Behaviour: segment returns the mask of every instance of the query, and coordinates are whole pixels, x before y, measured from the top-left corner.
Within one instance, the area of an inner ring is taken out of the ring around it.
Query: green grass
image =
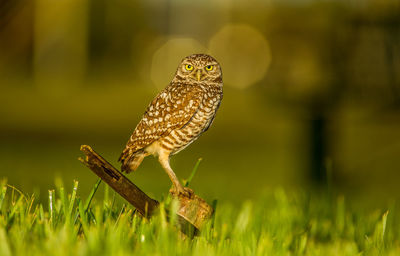
[[[364,212],[360,210],[351,210],[344,197],[333,198],[328,196],[303,193],[286,193],[282,188],[262,196],[257,200],[244,202],[239,207],[228,202],[218,204],[214,218],[205,226],[200,235],[193,239],[183,238],[173,223],[174,217],[167,222],[165,210],[169,207],[165,202],[161,203],[160,211],[150,220],[146,220],[137,215],[130,205],[117,203],[111,191],[105,186],[104,199],[96,200],[97,183],[87,198],[79,193],[78,182],[74,181],[72,190],[67,192],[62,185],[58,185],[55,190],[49,190],[48,204],[44,205],[36,202],[35,195],[25,195],[13,187],[3,182],[0,187],[0,255],[164,255],[383,255],[400,255],[399,235],[400,227],[395,202],[386,209]]]

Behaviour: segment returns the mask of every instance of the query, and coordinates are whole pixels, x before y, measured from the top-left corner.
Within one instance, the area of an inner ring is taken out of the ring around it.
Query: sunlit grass
[[[104,199],[96,200],[96,185],[87,197],[79,193],[79,184],[76,180],[68,194],[61,184],[53,190],[49,190],[48,205],[37,203],[34,195],[26,195],[3,182],[0,188],[0,255],[123,255],[135,253],[135,255],[383,255],[396,255],[400,252],[398,215],[393,204],[387,209],[365,212],[351,210],[344,197],[333,197],[303,193],[287,193],[283,190],[279,189],[270,194],[260,196],[259,200],[243,202],[241,206],[225,203],[218,204],[214,218],[207,224],[199,235],[193,239],[185,238],[172,223],[174,218],[167,221],[165,209],[169,209],[168,203],[162,202],[159,212],[149,220],[142,219],[130,205],[116,203],[115,198],[109,189],[105,189]]]

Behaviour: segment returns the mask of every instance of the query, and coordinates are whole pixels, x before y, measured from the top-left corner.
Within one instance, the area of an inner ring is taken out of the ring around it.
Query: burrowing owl
[[[168,86],[157,95],[147,108],[140,122],[136,127],[119,159],[122,163],[122,170],[128,173],[137,169],[144,158],[149,155],[157,156],[160,163],[167,173],[172,182],[175,193],[188,195],[189,190],[185,190],[170,166],[169,162],[170,156],[177,153],[182,150],[195,140],[204,132],[209,128],[213,121],[222,99],[223,93],[222,73],[221,68],[217,61],[211,56],[203,54],[195,54],[184,58],[178,67],[174,77]]]

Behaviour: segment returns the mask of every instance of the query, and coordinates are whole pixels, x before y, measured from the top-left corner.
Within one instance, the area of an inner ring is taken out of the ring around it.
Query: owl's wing
[[[180,84],[171,84],[158,94],[154,100],[150,103],[145,112],[143,117],[135,129],[128,142],[119,159],[122,162],[136,152],[144,148],[159,139],[167,135],[173,130],[182,128],[188,123],[198,110],[202,97],[202,92],[199,88],[188,85]]]

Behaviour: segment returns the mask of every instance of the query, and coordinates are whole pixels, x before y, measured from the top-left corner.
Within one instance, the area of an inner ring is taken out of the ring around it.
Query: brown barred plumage
[[[122,170],[128,172],[136,170],[145,156],[152,155],[157,156],[162,166],[166,171],[173,183],[175,190],[179,193],[189,193],[183,188],[169,164],[170,155],[175,154],[182,150],[199,137],[205,131],[209,128],[213,121],[217,110],[221,102],[223,94],[222,72],[219,64],[213,57],[203,54],[194,54],[183,59],[176,72],[175,76],[169,85],[157,95],[147,108],[141,120],[135,129],[119,159],[122,163]]]

